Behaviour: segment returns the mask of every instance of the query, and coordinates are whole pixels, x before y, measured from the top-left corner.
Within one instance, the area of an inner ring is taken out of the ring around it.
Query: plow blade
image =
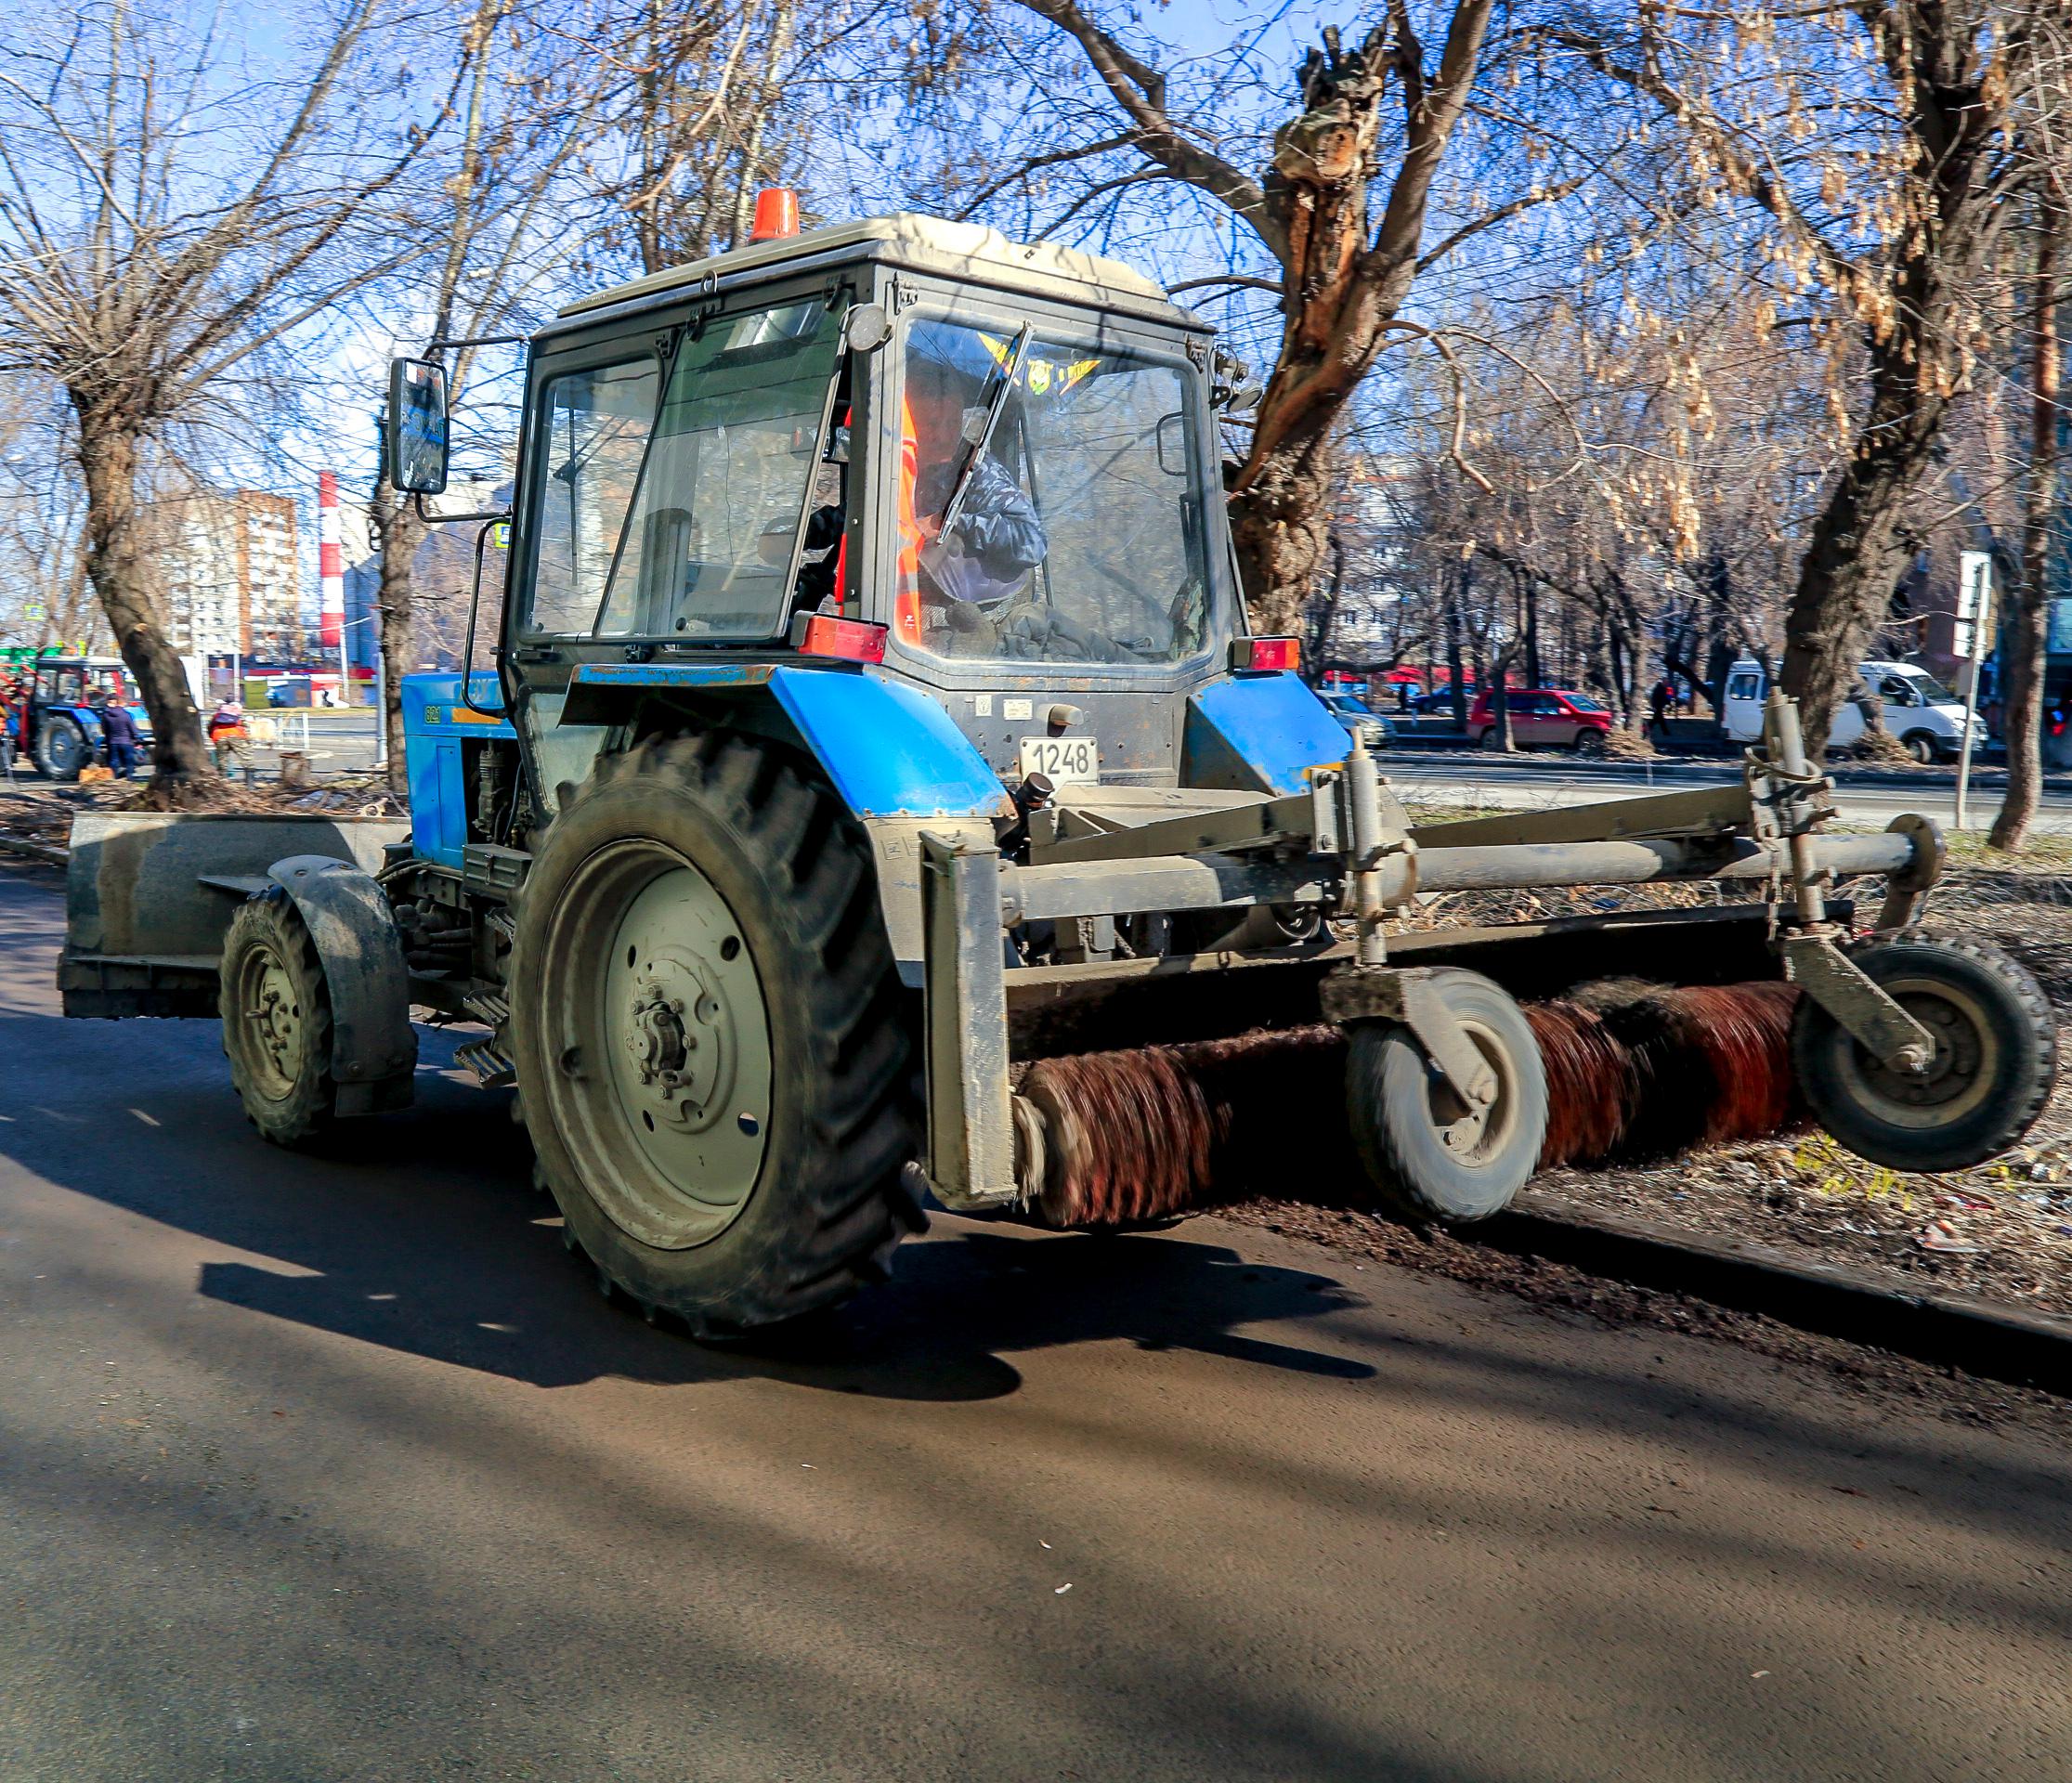
[[[408,840],[409,826],[401,822],[308,814],[218,815],[141,813],[98,813],[80,815],[72,826],[67,883],[67,937],[58,971],[65,1015],[78,1017],[215,1017],[218,964],[225,931],[240,901],[260,888],[273,863],[299,853],[331,856],[376,873],[387,844]]]

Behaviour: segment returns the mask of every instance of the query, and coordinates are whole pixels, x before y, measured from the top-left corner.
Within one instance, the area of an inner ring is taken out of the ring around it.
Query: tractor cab
[[[1258,651],[1245,630],[1222,504],[1216,409],[1233,381],[1207,326],[1127,267],[1063,248],[1019,245],[976,226],[900,215],[772,239],[573,304],[531,341],[501,650],[501,688],[545,813],[618,724],[659,728],[770,698],[837,776],[853,770],[875,811],[950,809],[869,760],[897,753],[869,702],[801,679],[828,670],[919,695],[961,735],[957,778],[984,781],[986,811],[1035,774],[1055,786],[1292,791],[1303,769],[1343,754],[1344,734],[1310,693],[1285,673],[1246,701],[1247,745],[1202,714],[1237,670],[1294,666],[1285,640]],[[437,365],[421,360],[396,371],[397,449],[443,464],[444,387]]]

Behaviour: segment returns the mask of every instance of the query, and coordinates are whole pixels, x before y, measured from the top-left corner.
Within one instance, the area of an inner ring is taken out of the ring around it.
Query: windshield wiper
[[[1001,383],[988,404],[982,429],[961,470],[945,506],[937,536],[938,540],[946,540],[960,515],[962,506],[979,465],[989,446],[1033,338],[1033,322],[1023,323],[1003,372]]]

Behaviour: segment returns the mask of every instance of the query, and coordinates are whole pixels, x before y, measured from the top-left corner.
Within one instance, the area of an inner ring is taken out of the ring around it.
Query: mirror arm
[[[485,545],[495,525],[507,519],[508,515],[479,516],[487,521],[478,531],[475,545],[470,604],[465,632],[460,692],[462,705],[472,713],[499,723],[506,722],[506,713],[491,710],[476,704],[472,692],[473,662],[476,634]]]
[[[510,521],[513,517],[513,511],[494,510],[445,514],[436,514],[426,510],[424,495],[420,493],[413,496],[415,509],[419,518],[429,524],[463,523],[476,521]]]

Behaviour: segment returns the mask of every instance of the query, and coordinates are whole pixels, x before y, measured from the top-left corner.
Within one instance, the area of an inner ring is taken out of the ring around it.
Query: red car
[[[1587,696],[1556,688],[1509,688],[1506,696],[1514,741],[1520,746],[1551,745],[1587,754],[1601,752],[1611,726],[1611,714],[1606,707]],[[1468,714],[1467,731],[1483,748],[1500,748],[1500,736],[1491,692],[1485,692],[1477,698]]]

